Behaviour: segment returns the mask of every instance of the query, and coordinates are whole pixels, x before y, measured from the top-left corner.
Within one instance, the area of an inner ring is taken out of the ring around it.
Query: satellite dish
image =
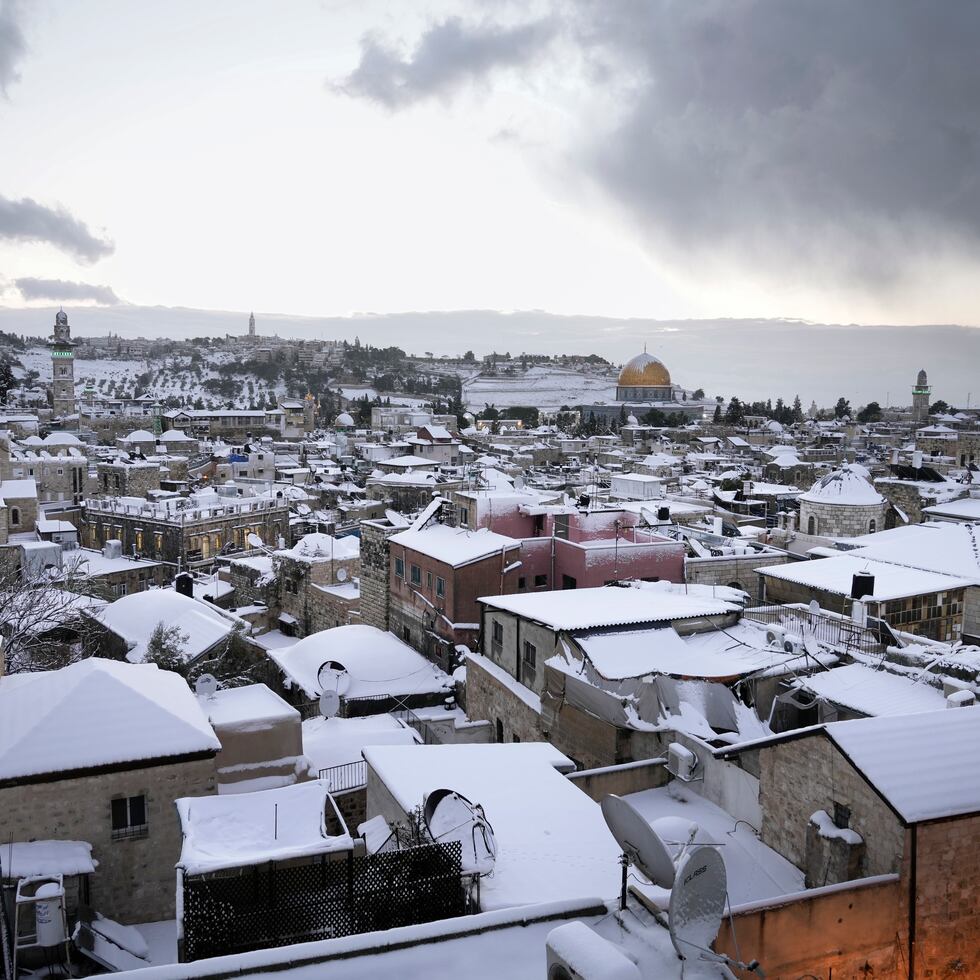
[[[385,515],[390,524],[395,527],[406,528],[410,526],[410,523],[403,515],[396,511],[389,509],[385,509]]]
[[[321,716],[325,718],[331,718],[336,716],[340,709],[340,697],[336,690],[330,689],[325,689],[321,694],[319,700],[319,708]]]
[[[678,867],[669,903],[669,929],[675,950],[684,959],[704,953],[714,956],[709,947],[717,936],[724,915],[727,896],[727,875],[723,859],[715,848],[708,846],[697,846],[687,854]]]
[[[610,793],[601,800],[601,810],[608,827],[625,855],[652,883],[669,890],[674,885],[675,871],[671,855],[664,843],[643,816],[625,800]]]
[[[204,673],[198,677],[195,683],[195,692],[198,697],[213,697],[218,688],[218,683],[216,678],[210,673]]]
[[[336,576],[338,581],[342,582],[346,581],[348,577],[348,573],[345,568],[341,568],[337,570]]]
[[[350,689],[351,679],[346,667],[341,663],[334,661],[325,661],[318,670],[317,678],[321,691],[331,690],[340,695],[344,694]]]
[[[803,645],[807,654],[816,659],[822,652],[814,634],[807,631],[803,633]]]
[[[815,617],[820,615],[821,609],[819,602],[815,599],[810,601],[808,608],[810,615]]]
[[[248,544],[252,547],[263,547],[264,543],[261,537],[253,532],[251,532],[246,536]]]
[[[461,844],[461,869],[465,874],[488,875],[494,870],[497,848],[493,828],[486,819],[482,806],[474,804],[460,793],[446,789],[437,789],[427,796],[423,809],[423,817],[430,834],[437,843],[457,841]]]
[[[310,514],[311,510],[309,506],[302,503],[296,504],[296,509],[297,513],[301,516],[306,516]]]

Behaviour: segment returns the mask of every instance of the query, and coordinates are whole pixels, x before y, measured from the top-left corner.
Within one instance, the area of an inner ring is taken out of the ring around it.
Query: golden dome
[[[631,359],[623,368],[619,376],[618,385],[624,387],[665,387],[671,384],[670,375],[665,365],[657,358],[644,352]]]

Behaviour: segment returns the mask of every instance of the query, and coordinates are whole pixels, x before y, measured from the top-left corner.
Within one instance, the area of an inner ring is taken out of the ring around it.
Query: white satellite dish
[[[327,718],[331,718],[336,716],[340,709],[340,697],[336,690],[330,689],[325,689],[321,694],[319,700],[319,710],[322,717]]]
[[[210,673],[204,673],[198,677],[195,683],[195,693],[200,697],[213,697],[218,688],[218,683],[216,678]]]
[[[255,548],[264,546],[264,542],[260,536],[253,532],[250,532],[247,536],[247,541],[250,546]]]
[[[395,527],[406,528],[410,526],[410,522],[400,513],[390,509],[385,509],[385,516],[390,524]]]
[[[652,883],[669,890],[674,885],[675,871],[671,854],[664,843],[643,816],[625,800],[611,793],[601,800],[601,810],[608,827],[625,855]]]
[[[311,508],[307,505],[299,502],[296,506],[297,513],[301,516],[308,516],[311,512]]]
[[[711,959],[716,957],[709,947],[717,936],[725,911],[727,896],[727,875],[723,859],[715,848],[706,845],[696,847],[687,854],[678,867],[669,905],[669,928],[672,942],[679,956],[684,959],[706,953]]]
[[[345,666],[337,661],[325,661],[318,670],[317,678],[321,691],[331,690],[343,696],[350,688],[351,678]]]
[[[493,871],[497,854],[497,848],[493,828],[486,819],[482,806],[473,803],[460,793],[446,789],[438,789],[428,794],[423,809],[423,816],[430,834],[437,843],[457,841],[461,844],[461,869],[464,874],[488,875]]]
[[[341,582],[345,582],[348,577],[348,571],[344,568],[338,569],[336,574],[337,580]]]
[[[802,639],[804,648],[807,654],[816,659],[822,652],[814,634],[808,631],[804,631]]]
[[[810,615],[815,617],[820,615],[821,609],[819,602],[815,599],[810,601],[808,608]]]

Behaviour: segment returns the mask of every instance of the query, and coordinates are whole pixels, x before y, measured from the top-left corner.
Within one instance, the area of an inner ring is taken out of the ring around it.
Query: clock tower
[[[55,417],[75,414],[76,410],[74,379],[74,360],[73,349],[75,342],[71,340],[67,314],[61,309],[56,315],[53,335],[48,343],[52,358],[53,408]]]

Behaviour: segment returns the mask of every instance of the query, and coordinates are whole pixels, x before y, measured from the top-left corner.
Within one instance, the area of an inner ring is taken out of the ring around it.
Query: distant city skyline
[[[980,136],[980,73],[971,44],[980,31],[980,9],[963,1],[944,5],[942,18],[910,2],[705,4],[558,2],[495,5],[447,0],[409,5],[298,0],[287,7],[257,0],[139,6],[121,0],[4,2],[0,10],[0,138],[12,151],[0,157],[0,304],[9,307],[88,303],[276,311],[289,316],[343,316],[358,311],[499,310],[626,318],[798,317],[835,323],[978,323],[980,218],[974,149]]]

